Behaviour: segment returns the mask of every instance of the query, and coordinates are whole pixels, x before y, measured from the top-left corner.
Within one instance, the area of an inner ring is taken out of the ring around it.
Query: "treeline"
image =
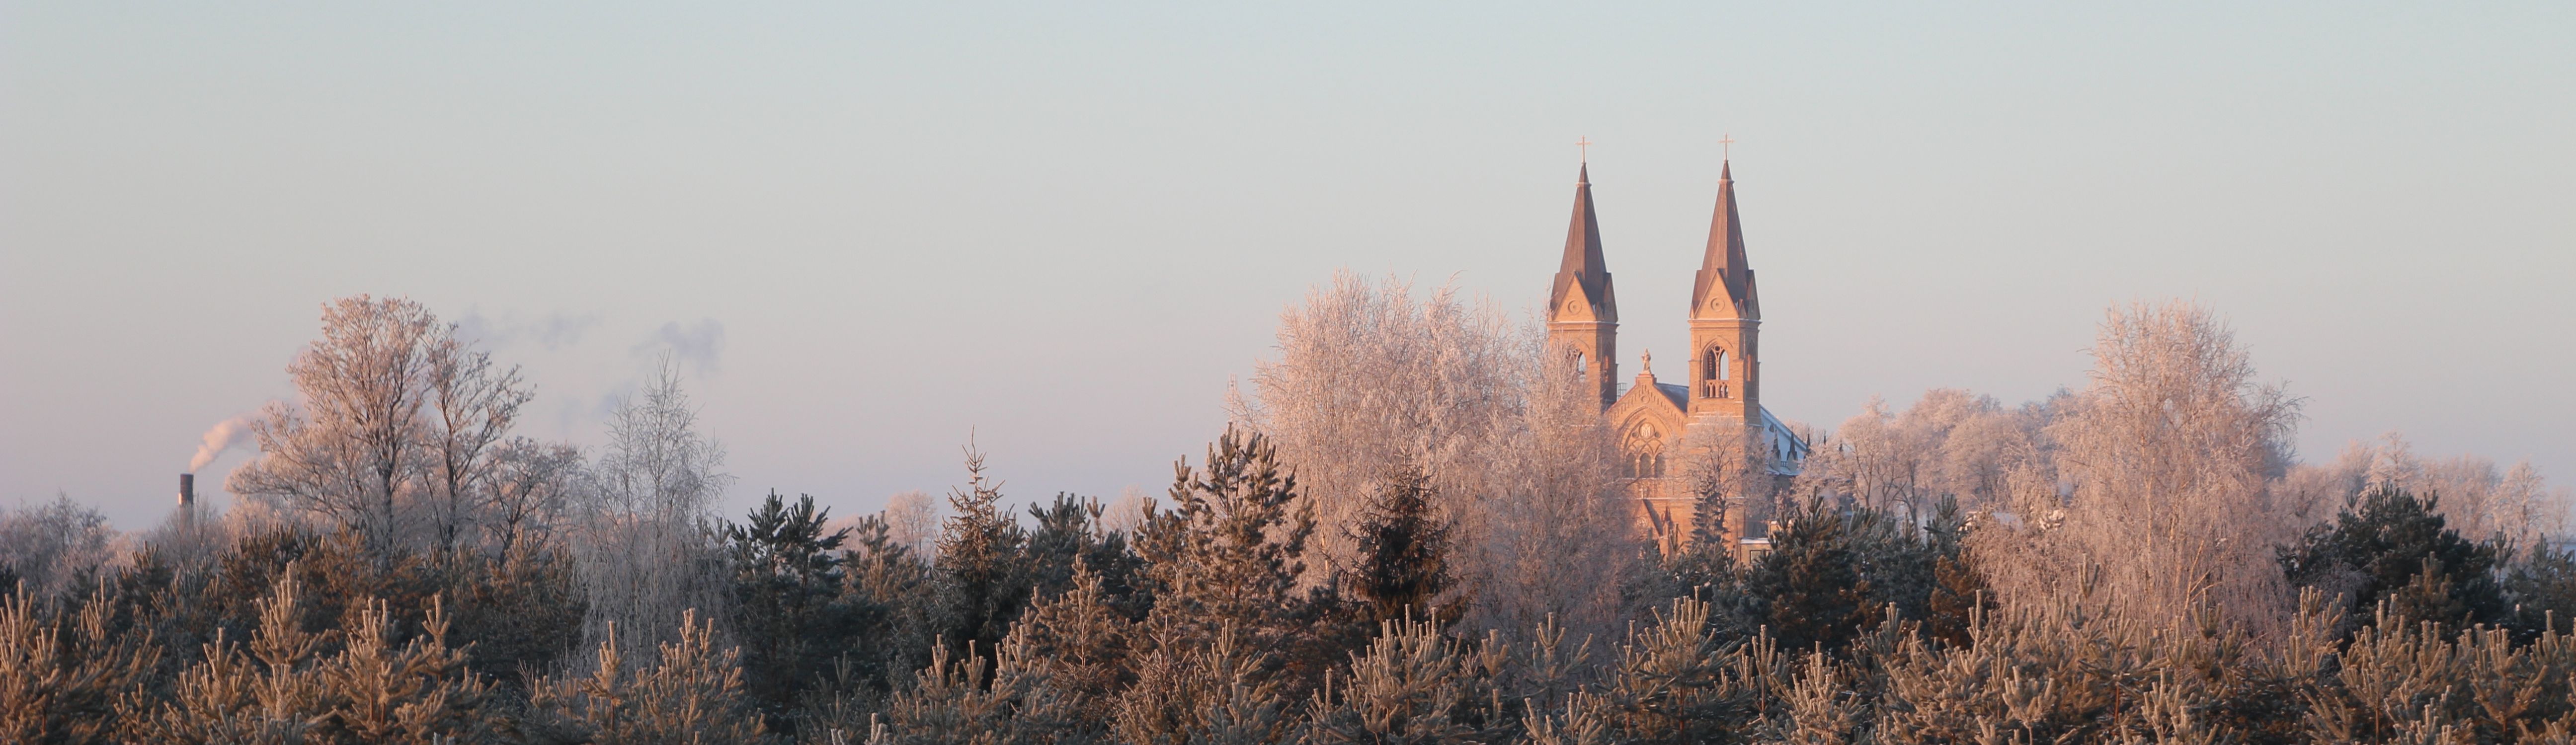
[[[1154,500],[1009,502],[974,450],[938,522],[918,503],[852,518],[773,492],[747,515],[718,515],[725,459],[668,371],[618,408],[598,449],[513,436],[523,385],[415,303],[354,297],[326,307],[323,335],[289,370],[303,397],[253,423],[261,454],[226,483],[243,503],[124,537],[69,499],[0,516],[0,694],[0,742],[377,743],[1501,743],[2576,742],[2576,558],[2547,541],[2553,496],[2532,474],[2416,461],[2394,445],[2326,467],[2299,466],[2284,446],[2297,401],[2260,382],[2224,327],[2189,305],[2119,308],[2105,322],[2091,385],[2019,411],[1944,393],[1900,417],[1875,409],[1827,439],[1797,479],[1773,479],[1752,440],[1702,432],[1669,458],[1700,506],[1691,524],[1641,529],[1616,473],[1616,429],[1534,333],[1440,294],[1344,277],[1283,319],[1281,352],[1234,403],[1238,420]],[[1729,530],[1765,537],[1748,560]]]
[[[2576,723],[2569,684],[2576,671],[2576,564],[2567,553],[2464,540],[2425,499],[2394,490],[2374,493],[2280,554],[2301,602],[2280,634],[2256,634],[2204,606],[2167,625],[2104,613],[2099,606],[2002,606],[1982,583],[1973,524],[1949,503],[1919,526],[1867,509],[1794,510],[1767,553],[1740,567],[1716,540],[1699,542],[1625,590],[1642,610],[1633,628],[1607,638],[1575,638],[1553,624],[1513,630],[1461,628],[1442,529],[1414,478],[1392,478],[1357,531],[1369,559],[1321,585],[1304,581],[1316,526],[1274,450],[1255,435],[1229,434],[1175,481],[1170,503],[1129,533],[1101,529],[1098,503],[1061,496],[1017,521],[980,477],[956,493],[931,560],[895,542],[875,516],[835,530],[810,498],[771,498],[741,521],[704,534],[724,555],[730,601],[720,616],[691,611],[647,654],[622,653],[615,627],[582,650],[583,593],[569,553],[553,547],[504,556],[369,551],[362,534],[285,526],[198,537],[222,543],[187,562],[155,540],[123,566],[86,573],[54,596],[22,589],[0,607],[0,738],[10,742],[525,742],[529,743],[978,742],[2567,742]]]

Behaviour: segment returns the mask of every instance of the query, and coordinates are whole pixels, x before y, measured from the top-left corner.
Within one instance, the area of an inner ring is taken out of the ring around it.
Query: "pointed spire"
[[[1731,174],[1731,162],[1722,162],[1720,185],[1703,263],[1698,275],[1692,301],[1692,317],[1729,317],[1758,318],[1758,310],[1750,305],[1751,278]]]
[[[1560,271],[1576,273],[1598,273],[1606,271],[1602,251],[1596,215],[1588,179],[1588,163],[1579,168],[1576,195]]]
[[[1568,293],[1580,293],[1589,318],[1567,318],[1563,320],[1615,321],[1615,306],[1610,295],[1610,284],[1588,178],[1588,162],[1579,167],[1575,200],[1559,272],[1555,276],[1548,314],[1550,320],[1559,320],[1568,310]]]

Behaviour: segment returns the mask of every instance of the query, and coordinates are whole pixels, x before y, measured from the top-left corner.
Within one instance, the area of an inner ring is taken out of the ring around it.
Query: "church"
[[[1669,551],[1689,541],[1702,505],[1724,506],[1717,523],[1740,556],[1766,550],[1773,498],[1799,470],[1810,445],[1761,405],[1762,378],[1758,342],[1761,317],[1755,272],[1750,268],[1729,163],[1722,164],[1716,203],[1702,263],[1694,277],[1689,312],[1685,384],[1662,383],[1652,371],[1652,356],[1642,356],[1639,371],[1623,392],[1616,362],[1618,315],[1611,274],[1607,269],[1586,163],[1579,168],[1573,211],[1559,271],[1554,276],[1546,319],[1549,346],[1582,372],[1587,387],[1596,387],[1606,422],[1617,440],[1622,488],[1637,506],[1642,533]]]

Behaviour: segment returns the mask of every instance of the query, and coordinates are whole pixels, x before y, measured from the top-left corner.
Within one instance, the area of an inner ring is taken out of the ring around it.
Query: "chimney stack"
[[[180,477],[177,499],[179,508],[182,514],[182,521],[193,522],[195,498],[194,473],[182,473]]]

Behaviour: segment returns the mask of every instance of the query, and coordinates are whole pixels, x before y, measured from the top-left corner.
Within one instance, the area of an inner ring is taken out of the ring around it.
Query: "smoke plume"
[[[225,452],[250,442],[252,438],[251,424],[253,420],[251,415],[243,415],[222,421],[215,425],[203,435],[202,444],[190,462],[186,472],[193,473],[209,464]]]

